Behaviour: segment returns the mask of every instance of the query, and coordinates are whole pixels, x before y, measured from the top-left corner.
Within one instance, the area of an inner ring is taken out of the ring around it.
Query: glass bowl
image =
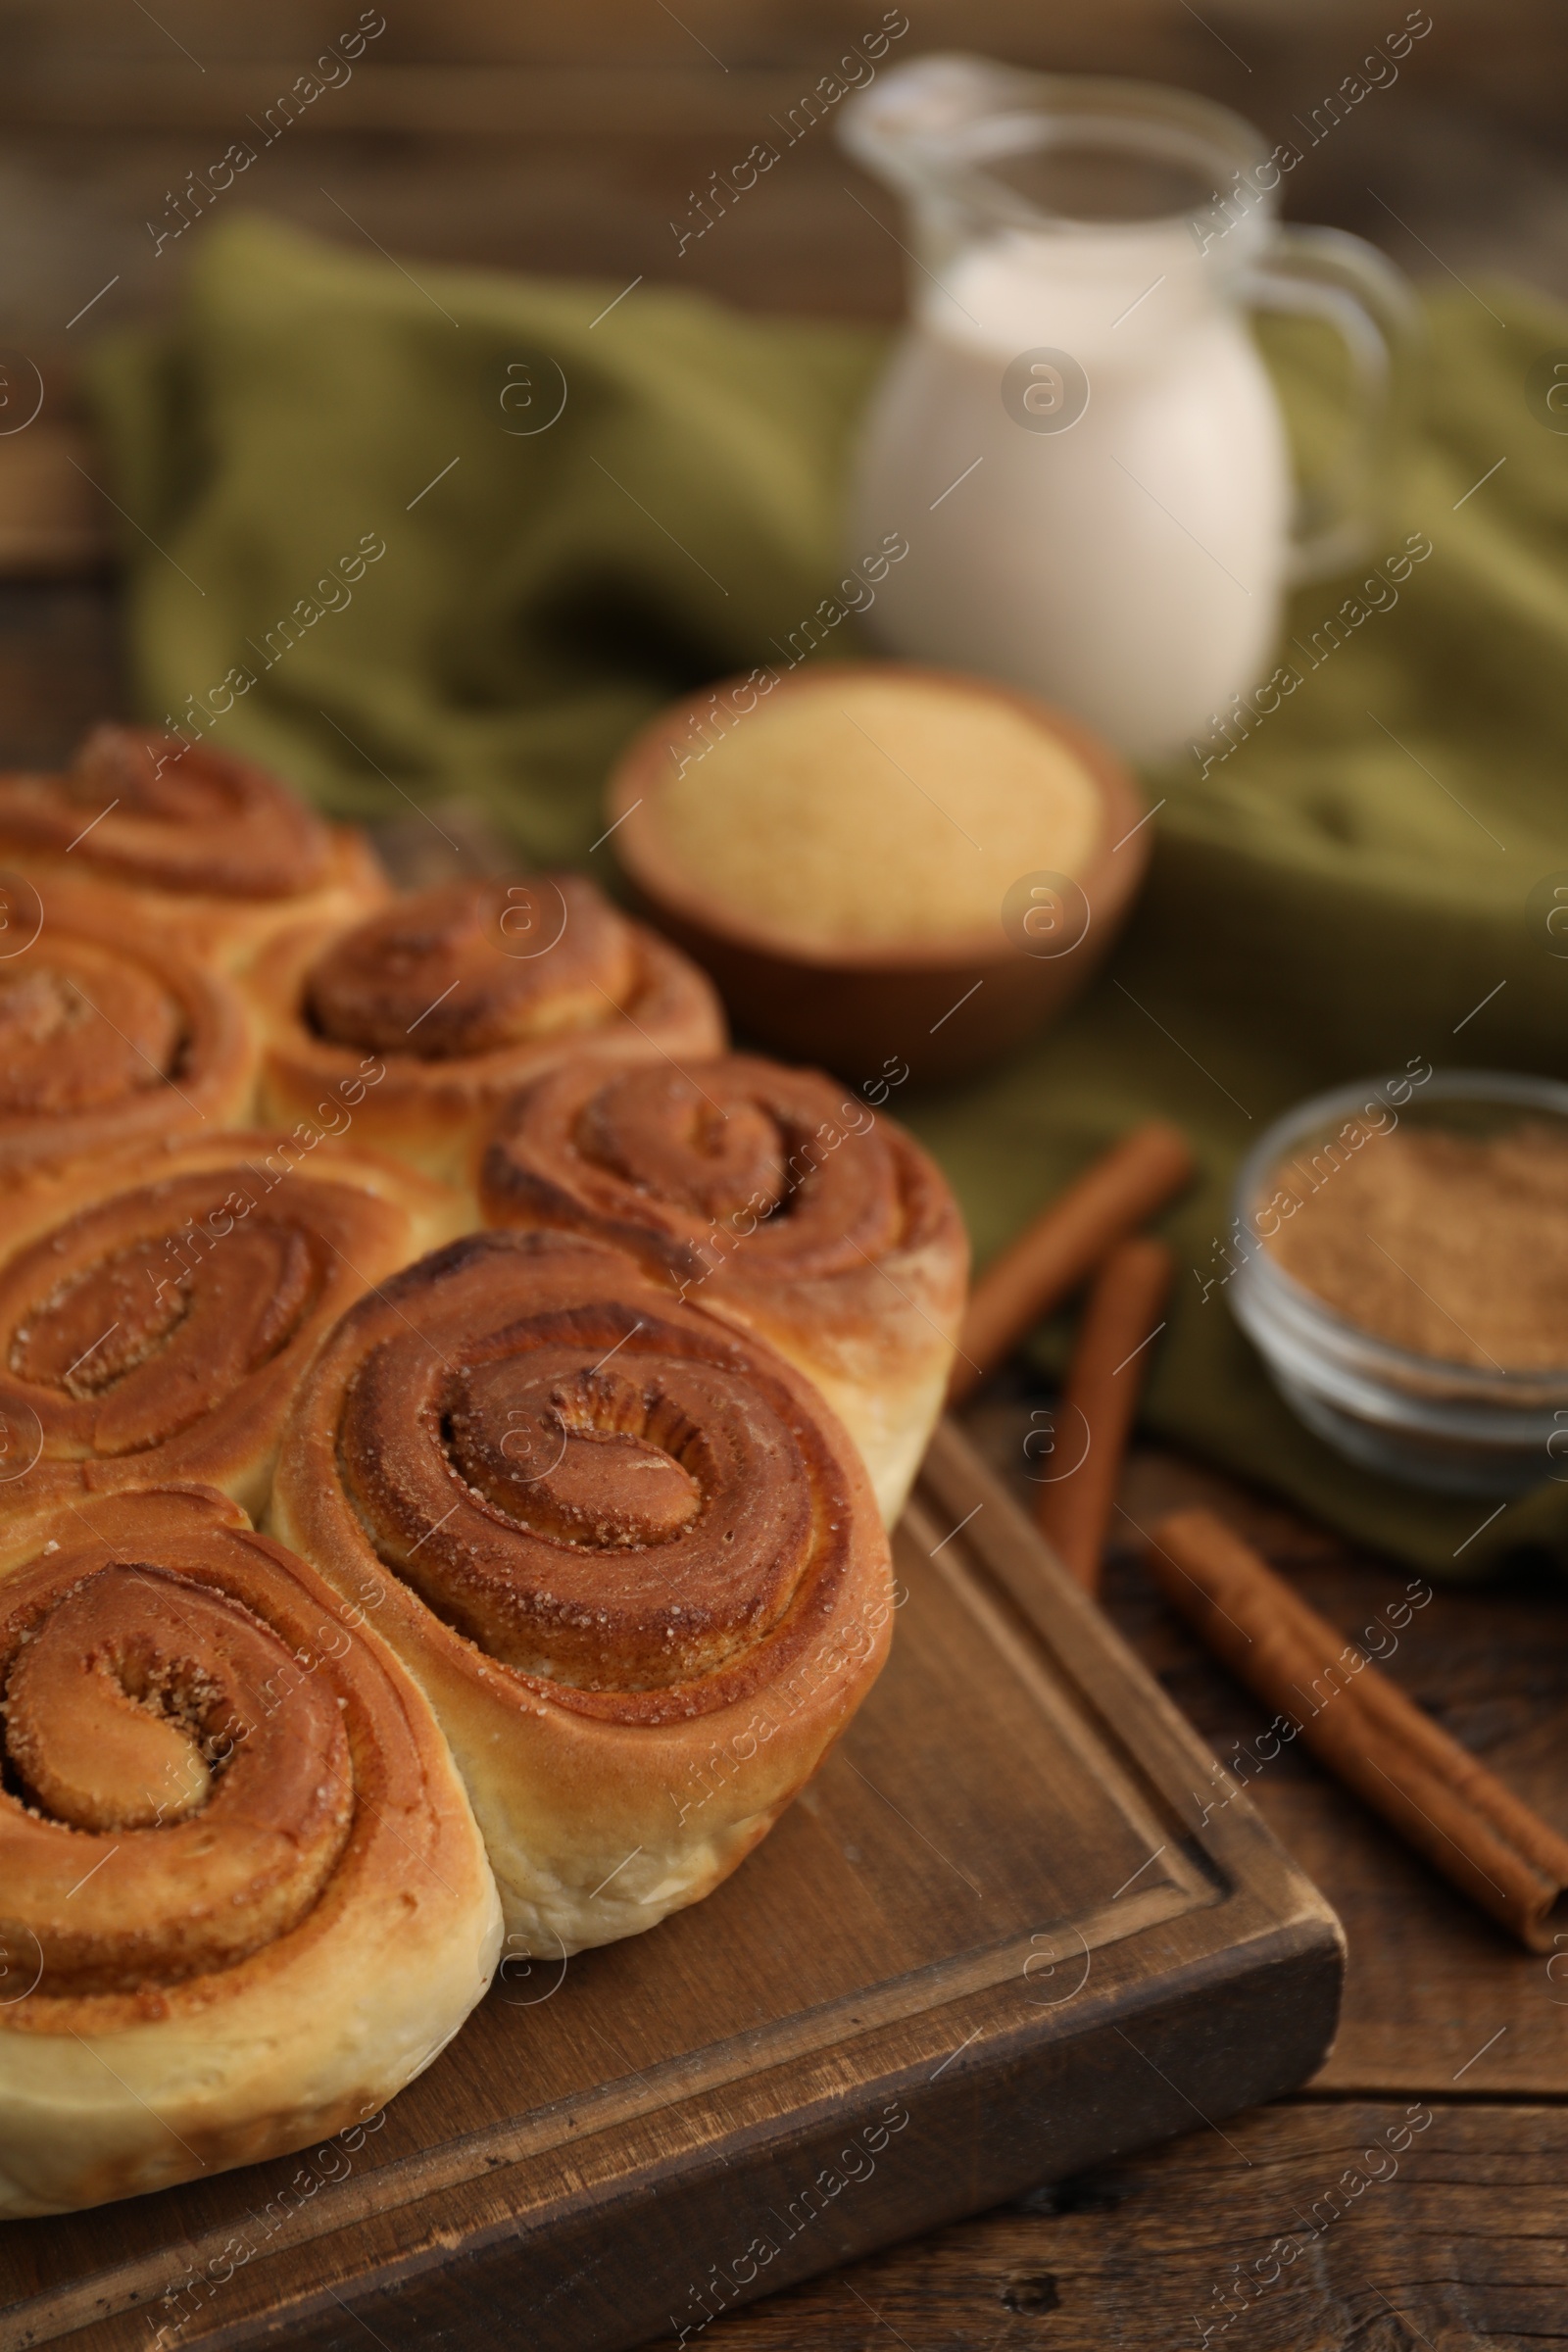
[[[1266,1131],[1240,1170],[1233,1203],[1232,1248],[1238,1261],[1226,1284],[1235,1317],[1261,1354],[1276,1386],[1305,1425],[1354,1463],[1429,1490],[1511,1496],[1550,1477],[1568,1483],[1568,1330],[1562,1369],[1494,1369],[1411,1352],[1350,1323],[1286,1272],[1268,1250],[1267,1240],[1279,1228],[1281,1188],[1269,1180],[1286,1164],[1314,1191],[1354,1152],[1399,1123],[1485,1139],[1528,1120],[1557,1129],[1568,1146],[1568,1085],[1519,1074],[1428,1069],[1376,1078],[1317,1096],[1295,1107]]]

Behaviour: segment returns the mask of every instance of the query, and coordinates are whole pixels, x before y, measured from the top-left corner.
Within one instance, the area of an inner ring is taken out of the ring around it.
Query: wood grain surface
[[[1227,2340],[1242,2352],[1521,2352],[1567,2341],[1568,1969],[1519,1954],[1294,1751],[1256,1780],[1253,1801],[1347,1922],[1350,1952],[1343,2030],[1312,2093],[1190,2135],[758,2304],[705,2331],[715,2352],[860,2352],[901,2342],[908,2352],[1141,2352]],[[903,300],[896,210],[825,141],[804,140],[753,202],[676,261],[668,220],[860,19],[847,1],[658,7],[636,0],[513,10],[493,0],[421,1],[392,13],[378,63],[270,156],[249,200],[317,232],[356,239],[320,194],[326,185],[382,244],[432,258],[703,286],[742,305],[893,319]],[[233,100],[281,88],[338,19],[322,0],[287,0],[263,12],[85,0],[68,20],[42,0],[15,0],[0,93],[8,214],[0,281],[6,333],[44,368],[51,420],[70,425],[81,334],[169,308],[177,277],[150,249],[144,218],[208,153]],[[1568,294],[1568,176],[1563,154],[1564,13],[1558,0],[1468,0],[1442,7],[1412,69],[1310,154],[1291,188],[1291,212],[1369,232],[1406,266],[1443,284],[1494,268]],[[908,47],[968,46],[1058,68],[1138,74],[1204,90],[1284,133],[1404,12],[1363,0],[1110,0],[1095,10],[1028,9],[1018,0],[913,1]],[[1521,1576],[1482,1590],[1439,1593],[1390,1666],[1407,1689],[1562,1827],[1568,1778],[1568,1611],[1557,1584]],[[92,717],[124,708],[111,589],[90,578],[0,586],[0,760],[58,759]],[[1170,1502],[1200,1497],[1230,1512],[1315,1606],[1351,1628],[1404,1580],[1235,1486],[1157,1452],[1131,1461],[1120,1502],[1143,1525]],[[1258,1737],[1259,1710],[1196,1645],[1143,1578],[1127,1542],[1112,1548],[1103,1597],[1112,1620],[1221,1760]],[[1369,2186],[1291,2263],[1266,2252],[1330,2181],[1397,2131],[1415,2102],[1433,2113],[1390,2179]],[[990,1396],[970,1417],[991,1457],[1014,1478],[1032,1395]],[[1283,2272],[1239,2317],[1234,2278],[1260,2258]],[[36,518],[38,463],[17,461],[10,505]],[[363,2348],[367,2328],[347,2312],[319,2342]],[[497,2345],[527,2340],[504,2308],[488,2320]]]
[[[1524,2352],[1568,2338],[1568,2246],[1564,2246],[1562,2182],[1568,2168],[1568,2116],[1551,2104],[1446,2103],[1431,2100],[1285,2102],[1118,2166],[1088,2175],[1039,2198],[831,2276],[715,2325],[702,2341],[712,2352],[1190,2352],[1223,2343],[1229,2352]]]
[[[185,2347],[324,2342],[339,2309],[400,2347],[438,2325],[453,2350],[489,2343],[485,2307],[499,2298],[517,2312],[537,2352],[615,2351],[663,2323],[700,2331],[714,2307],[1104,2158],[1294,2086],[1310,2073],[1333,2035],[1343,1968],[1338,1924],[1243,1801],[1194,1836],[1183,1807],[1206,1760],[1179,1714],[1143,1676],[956,1430],[940,1431],[895,1543],[900,1626],[891,1662],[833,1756],[765,1844],[711,1897],[647,1936],[575,1956],[513,1942],[487,2002],[374,2132],[86,2214],[13,2225],[0,2235],[0,2352],[50,2344],[121,2352],[159,2328]],[[725,1768],[715,1757],[679,1794],[699,1811]]]
[[[1342,2031],[1316,2086],[1329,2093],[1568,2096],[1568,1922],[1556,1961],[1522,1953],[1308,1759],[1285,1751],[1249,1784],[1260,1812],[1339,1912],[1350,1942]],[[1451,1733],[1490,1764],[1560,1831],[1568,1831],[1568,1602],[1559,1577],[1546,1568],[1476,1586],[1443,1589],[1412,1619],[1385,1671]],[[1149,1448],[1132,1465],[1123,1487],[1124,1534],[1180,1500],[1202,1499],[1225,1511],[1324,1614],[1353,1634],[1410,1583],[1405,1570],[1356,1556],[1333,1539],[1214,1475]],[[1244,1753],[1264,1730],[1265,1711],[1200,1649],[1158,1597],[1124,1541],[1111,1556],[1105,1593],[1110,1616],[1221,1761]]]
[[[748,308],[895,319],[904,305],[903,226],[897,202],[849,162],[828,117],[793,142],[747,199],[682,250],[675,232],[712,172],[727,172],[884,14],[882,0],[705,0],[669,9],[660,0],[546,0],[522,10],[496,0],[396,6],[342,86],[325,91],[206,215],[243,204],[357,249],[446,261],[706,289]],[[159,249],[149,229],[192,172],[202,175],[361,12],[357,0],[293,0],[259,11],[173,0],[149,11],[112,0],[78,0],[67,17],[47,0],[10,0],[0,99],[7,234],[0,258],[2,330],[42,368],[53,399],[63,400],[85,335],[172,306],[183,262],[205,225]],[[1568,15],[1557,0],[1436,0],[1432,26],[1391,83],[1306,147],[1286,187],[1291,216],[1358,230],[1445,287],[1496,268],[1568,291],[1561,96],[1568,60]],[[1177,83],[1241,110],[1273,140],[1308,140],[1299,124],[1407,14],[1400,0],[1102,0],[1095,8],[1032,7],[1024,0],[907,0],[908,27],[887,57],[968,48],[1050,70],[1122,74]]]

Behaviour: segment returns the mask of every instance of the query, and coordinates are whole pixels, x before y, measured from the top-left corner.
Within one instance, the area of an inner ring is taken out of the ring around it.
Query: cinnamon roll
[[[721,1050],[726,1035],[717,999],[706,978],[676,951],[615,910],[591,882],[563,875],[513,883],[483,880],[454,882],[412,895],[344,933],[302,926],[266,949],[249,977],[264,1038],[264,1113],[285,1123],[367,1054],[384,1058],[387,1075],[365,1113],[366,1138],[439,1175],[466,1174],[482,1129],[507,1095],[568,1057],[675,1064]]]
[[[464,1789],[427,1705],[396,1660],[303,1562],[250,1530],[239,1508],[208,1489],[133,1493],[10,1526],[0,1537],[0,2217],[68,2211],[270,2157],[366,2121],[438,2053],[485,1991],[501,1941],[496,1891]]]
[[[570,1065],[538,1082],[504,1111],[481,1161],[479,1197],[487,1223],[575,1230],[630,1250],[653,1275],[716,1315],[760,1334],[815,1383],[859,1445],[889,1525],[902,1509],[941,1408],[966,1295],[967,1246],[960,1214],[940,1170],[900,1126],[820,1074],[740,1054],[675,1071],[665,1066],[612,1074]]]
[[[755,1336],[734,1331],[645,1279],[625,1254],[565,1236],[482,1233],[434,1253],[349,1310],[302,1389],[283,1442],[270,1523],[379,1629],[426,1690],[463,1772],[500,1886],[508,1924],[541,1959],[635,1934],[710,1891],[758,1841],[819,1763],[877,1675],[890,1634],[890,1556],[863,1463],[813,1389]]]
[[[51,881],[41,886],[13,871],[0,871],[0,1184],[34,1169],[134,1146],[153,1152],[187,1136],[232,1123],[247,1113],[254,1091],[256,1056],[243,1005],[229,982],[152,929],[142,912],[106,889]]]
[[[162,1155],[150,1182],[131,1159],[80,1169],[14,1195],[0,1215],[0,1517],[38,1502],[180,1478],[204,1478],[255,1510],[265,1501],[283,1421],[302,1371],[338,1315],[367,1289],[462,1227],[458,1196],[400,1164],[343,1144],[312,1153],[298,1128],[293,1135],[226,1134]]]
[[[185,951],[237,964],[278,926],[308,918],[347,921],[389,897],[389,884],[364,835],[355,828],[327,824],[268,770],[214,749],[129,725],[102,724],[85,739],[66,772],[0,772],[0,862],[16,866],[49,896],[55,881],[87,879],[109,884],[128,895],[146,921],[178,938]]]

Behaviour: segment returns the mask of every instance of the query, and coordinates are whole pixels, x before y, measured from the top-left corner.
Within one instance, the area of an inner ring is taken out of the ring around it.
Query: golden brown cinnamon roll
[[[270,1523],[376,1625],[427,1690],[466,1783],[513,1928],[541,1959],[636,1933],[709,1892],[760,1839],[815,1768],[876,1677],[890,1635],[890,1557],[867,1478],[853,1444],[811,1387],[754,1336],[736,1333],[643,1278],[625,1254],[564,1236],[473,1234],[408,1270],[345,1316],[301,1391],[280,1455]]]
[[[901,1127],[825,1077],[753,1056],[731,1055],[678,1072],[662,1066],[612,1074],[570,1065],[538,1082],[504,1112],[480,1164],[480,1199],[487,1223],[573,1230],[629,1249],[651,1273],[713,1313],[760,1334],[817,1385],[860,1446],[888,1524],[900,1514],[942,1405],[965,1298],[968,1250],[960,1214],[941,1172]]]
[[[0,1536],[0,2216],[58,2213],[275,2155],[366,2120],[436,2056],[483,1993],[496,1960],[501,1929],[493,1883],[464,1789],[427,1705],[395,1659],[303,1562],[249,1530],[240,1509],[206,1488],[132,1493],[10,1525]]]
[[[13,871],[0,871],[0,1185],[27,1172],[135,1146],[154,1153],[172,1141],[230,1124],[247,1113],[254,1091],[256,1055],[243,1004],[229,982],[155,931],[137,909],[108,890],[50,881],[39,887]]]
[[[298,1129],[293,1136],[230,1133],[161,1155],[151,1181],[131,1158],[82,1168],[16,1193],[0,1211],[0,1515],[34,1506],[40,1496],[74,1496],[180,1478],[204,1478],[255,1510],[265,1501],[282,1424],[302,1372],[337,1316],[367,1289],[462,1227],[459,1197],[401,1164],[342,1144],[311,1152]]]
[[[159,935],[175,937],[186,952],[237,964],[280,925],[308,918],[346,921],[389,897],[389,884],[362,832],[326,823],[278,779],[251,762],[133,725],[103,724],[88,735],[65,773],[0,772],[0,860],[26,874],[48,898],[54,881],[99,881],[126,893]]]
[[[369,1055],[383,1058],[387,1072],[364,1113],[366,1138],[441,1176],[468,1175],[478,1137],[508,1094],[568,1057],[676,1064],[719,1051],[726,1038],[718,1000],[707,979],[675,950],[615,910],[591,882],[562,875],[513,883],[479,880],[450,883],[413,895],[344,933],[306,927],[278,939],[261,956],[249,978],[264,1036],[263,1103],[268,1116],[290,1121],[326,1086]]]

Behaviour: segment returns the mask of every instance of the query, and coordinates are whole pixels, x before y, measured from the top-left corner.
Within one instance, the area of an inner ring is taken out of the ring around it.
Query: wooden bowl
[[[791,1058],[818,1063],[857,1083],[876,1076],[885,1061],[903,1060],[916,1081],[957,1078],[984,1067],[1020,1045],[1077,995],[1102,959],[1131,907],[1151,852],[1144,801],[1125,768],[1099,739],[1065,713],[1020,690],[970,674],[883,662],[836,662],[776,679],[768,696],[821,690],[828,682],[894,674],[995,698],[1020,711],[1069,747],[1097,786],[1103,809],[1099,839],[1086,868],[1075,878],[1082,899],[1054,900],[1049,884],[987,930],[927,942],[817,943],[787,936],[736,911],[690,877],[663,846],[655,814],[661,790],[673,774],[676,748],[690,749],[692,724],[741,693],[755,694],[755,676],[730,678],[668,707],[634,737],[612,773],[606,798],[619,862],[660,926],[713,977],[738,1027]]]

